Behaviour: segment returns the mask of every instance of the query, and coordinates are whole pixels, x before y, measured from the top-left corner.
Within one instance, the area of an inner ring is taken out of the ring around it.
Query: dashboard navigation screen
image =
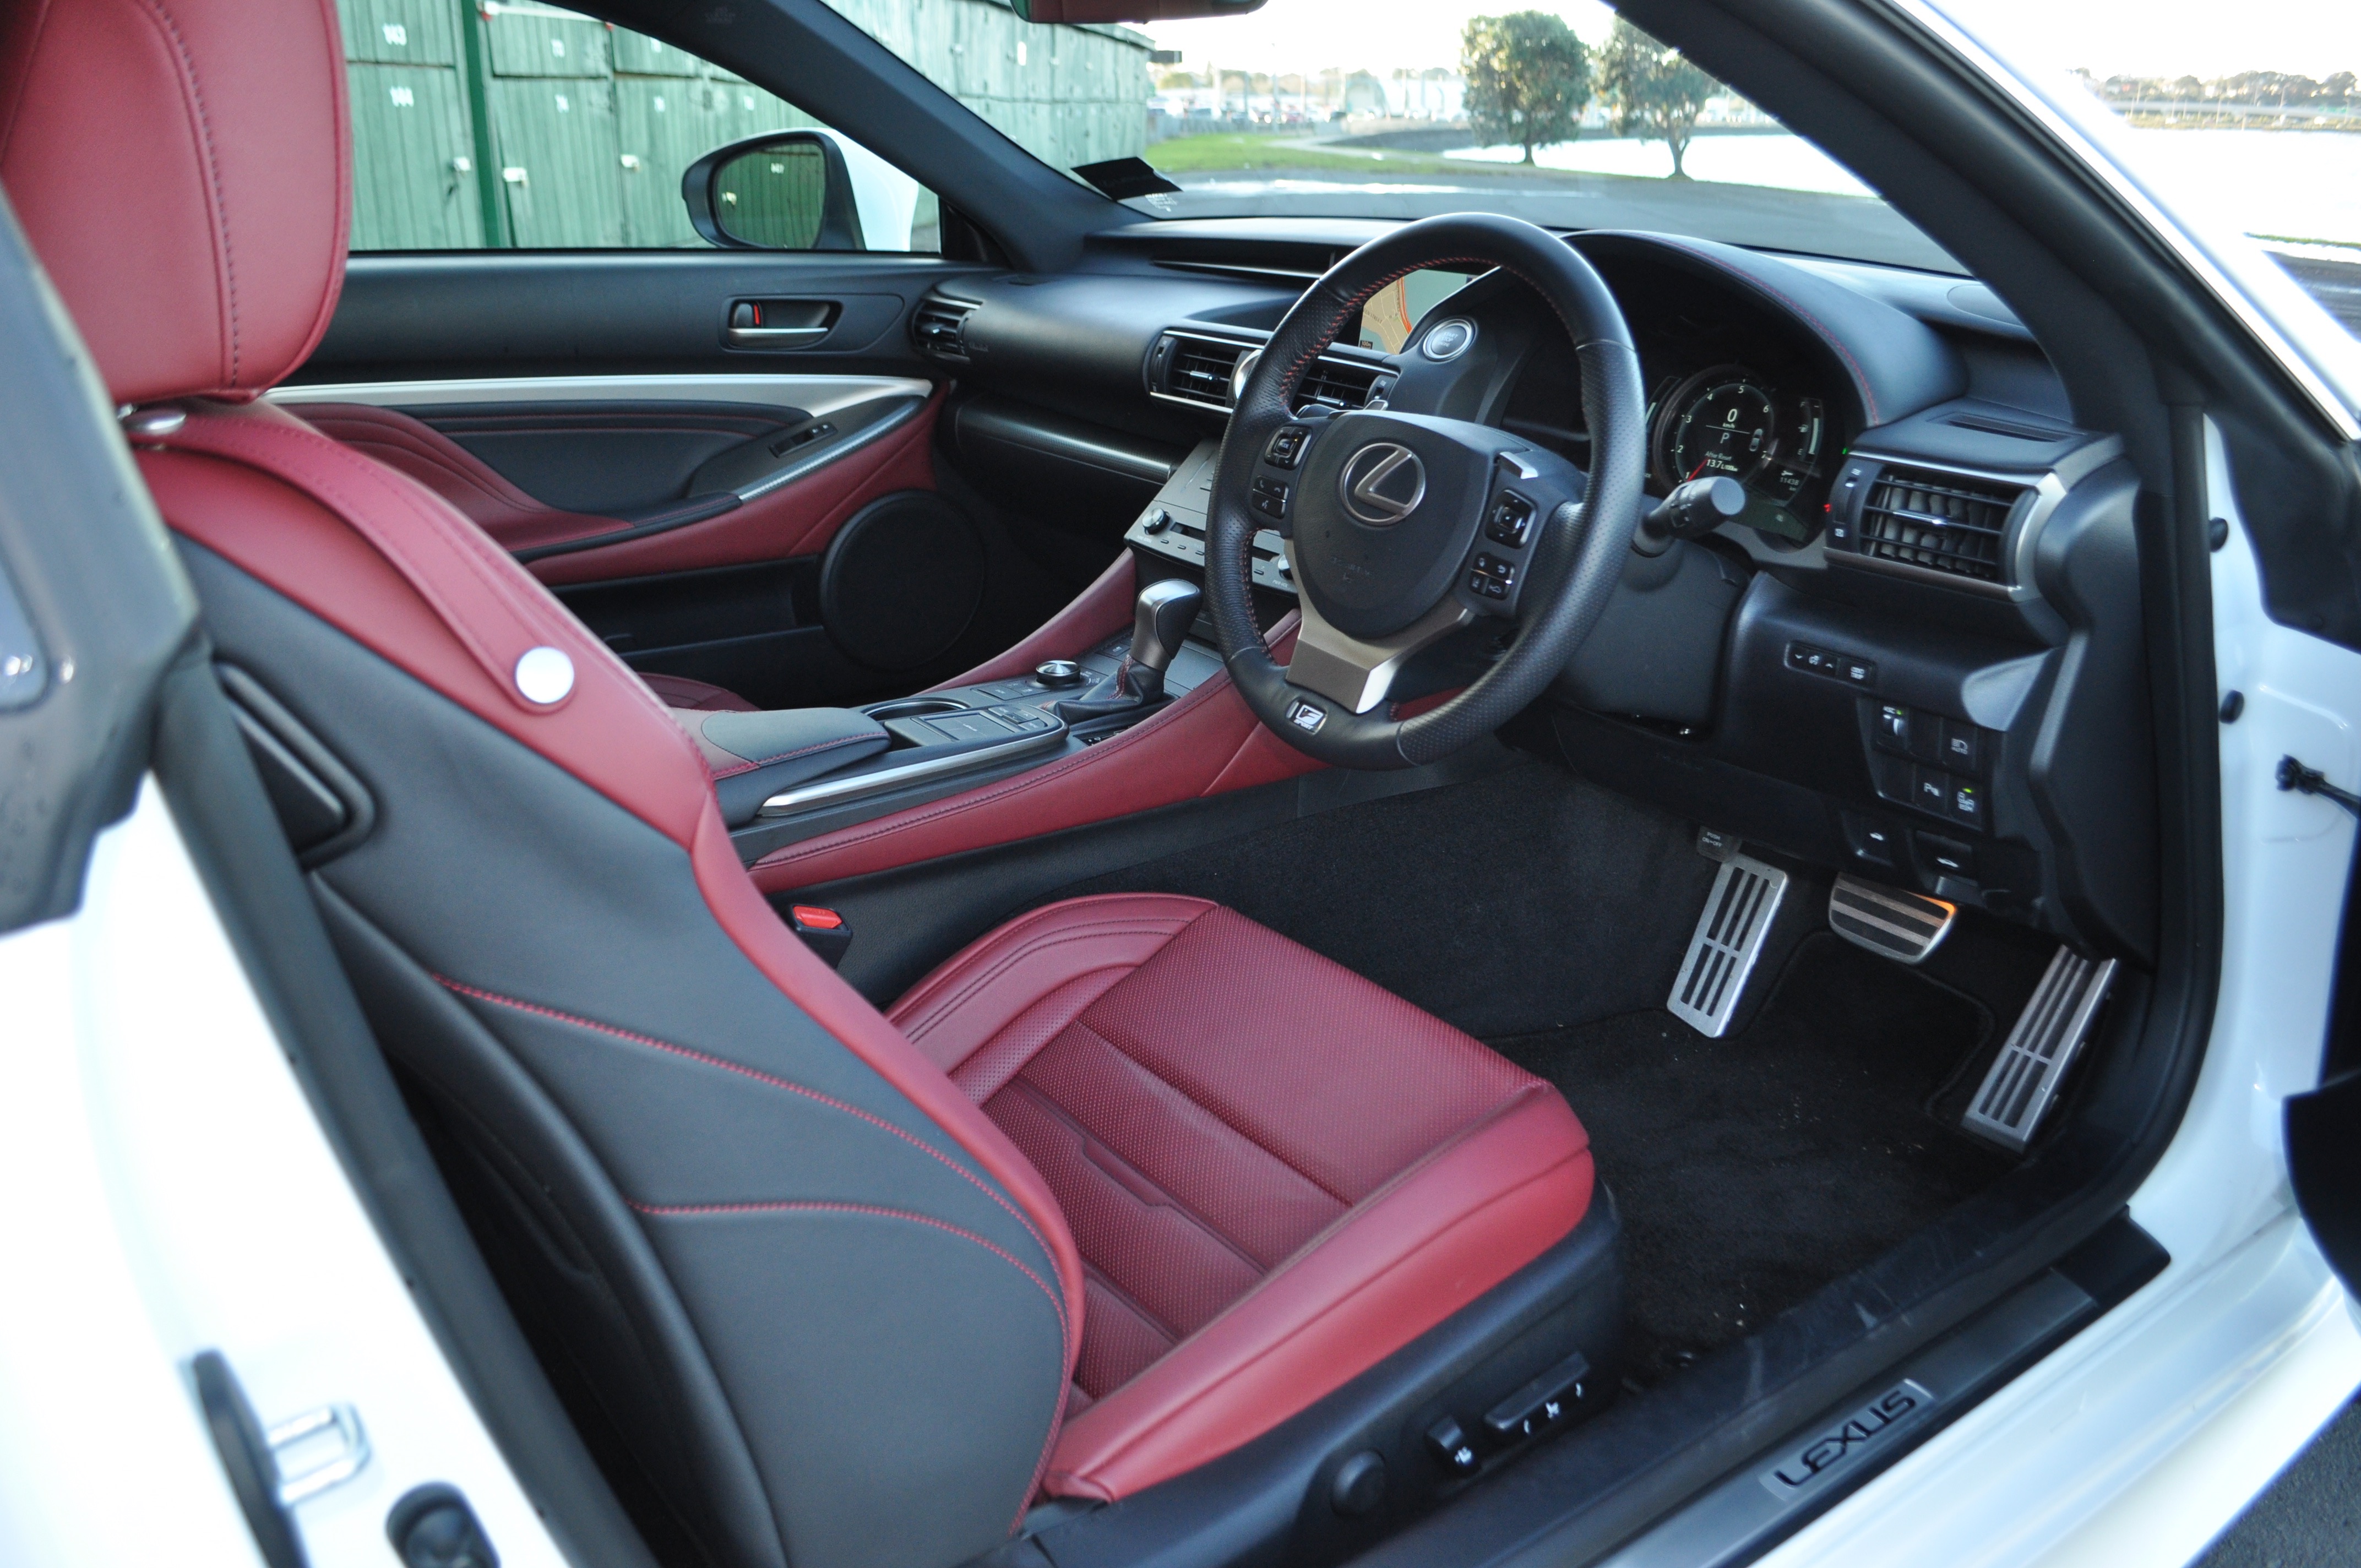
[[[1363,305],[1360,323],[1354,340],[1358,346],[1386,353],[1399,353],[1425,313],[1474,280],[1475,274],[1434,269],[1415,270],[1380,291]]]

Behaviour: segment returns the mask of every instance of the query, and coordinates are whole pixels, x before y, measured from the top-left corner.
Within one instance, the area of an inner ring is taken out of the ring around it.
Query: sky
[[[2323,77],[2342,69],[2361,71],[2361,0],[1933,0],[1974,34],[1990,38],[2012,56],[2059,69],[2087,68],[2101,77],[2116,74],[2216,77],[2253,69]],[[1525,8],[1516,0],[1269,0],[1262,10],[1242,17],[1139,24],[1161,47],[1180,49],[1192,67],[1206,61],[1256,71],[1319,69],[1333,65],[1385,72],[1397,66],[1455,65],[1461,31],[1468,16]],[[1602,42],[1612,27],[1612,11],[1593,0],[1526,0],[1560,14],[1587,43]]]

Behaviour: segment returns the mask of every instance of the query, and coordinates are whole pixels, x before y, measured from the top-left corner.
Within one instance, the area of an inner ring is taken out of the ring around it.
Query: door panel
[[[604,400],[553,405],[503,402],[446,405],[406,411],[451,440],[519,488],[554,508],[616,518],[687,498],[696,474],[715,457],[753,441],[786,433],[801,411],[722,403],[642,403]]]
[[[922,256],[849,253],[776,254],[746,252],[541,253],[492,251],[463,254],[354,256],[347,269],[343,298],[323,342],[297,377],[297,383],[668,373],[929,375],[908,336],[908,316],[929,289],[982,270],[972,265]],[[723,339],[733,302],[783,298],[863,301],[860,310],[848,310],[841,329],[808,345],[784,351],[732,348]]]
[[[932,447],[942,393],[908,338],[908,315],[931,287],[976,269],[922,256],[600,252],[353,257],[343,301],[319,351],[275,400],[445,495],[522,560],[635,668],[712,682],[765,706],[839,703],[911,690],[1006,648],[1078,586],[1050,579],[994,527],[984,528],[986,602],[954,645],[917,671],[870,669],[844,651],[867,645],[858,629],[829,624],[817,587],[828,548],[846,522],[884,496],[936,489]],[[746,300],[830,302],[837,327],[818,342],[786,351],[735,349],[724,339],[732,304]],[[503,78],[494,85],[568,93],[613,83],[548,76]],[[648,73],[632,84],[650,120],[660,84],[714,85]]]

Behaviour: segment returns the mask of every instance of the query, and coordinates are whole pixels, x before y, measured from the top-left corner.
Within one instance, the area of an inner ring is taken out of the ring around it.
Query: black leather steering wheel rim
[[[1414,222],[1345,256],[1299,299],[1276,329],[1237,399],[1217,468],[1208,512],[1207,583],[1216,633],[1231,678],[1257,718],[1292,746],[1326,763],[1366,769],[1396,769],[1433,762],[1494,731],[1541,696],[1599,620],[1621,573],[1640,506],[1645,469],[1644,400],[1640,367],[1620,307],[1593,267],[1560,237],[1521,220],[1488,214],[1452,214]],[[1251,602],[1252,539],[1263,523],[1247,506],[1248,490],[1270,436],[1292,420],[1303,373],[1372,295],[1412,271],[1430,267],[1502,269],[1525,281],[1556,311],[1576,348],[1591,457],[1586,499],[1558,507],[1543,525],[1530,581],[1543,586],[1541,604],[1528,603],[1511,647],[1479,677],[1443,706],[1404,720],[1379,710],[1358,713],[1291,685],[1265,643]]]

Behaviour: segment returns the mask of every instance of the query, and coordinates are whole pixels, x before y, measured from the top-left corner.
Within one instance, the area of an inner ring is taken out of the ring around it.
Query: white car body
[[[152,779],[130,816],[100,836],[78,912],[0,938],[0,1169],[12,1198],[0,1226],[0,1564],[254,1564],[261,1562],[188,1389],[189,1358],[217,1347],[234,1363],[264,1424],[344,1406],[356,1417],[366,1453],[333,1428],[285,1457],[291,1473],[359,1456],[357,1468],[292,1506],[310,1561],[323,1568],[383,1568],[387,1508],[418,1484],[446,1481],[464,1491],[509,1568],[567,1561],[507,1466],[388,1254],[280,1047]],[[2218,436],[2207,477],[2229,541],[2212,559],[2219,689],[2244,694],[2244,713],[2221,730],[2224,933],[2218,1003],[2202,1076],[2172,1145],[2131,1200],[2131,1217],[2171,1254],[2160,1276],[1763,1558],[1773,1564],[2168,1564],[2198,1554],[2361,1385],[2361,1322],[2294,1209],[2282,1142],[2282,1102],[2316,1085],[2356,822],[2330,801],[2280,791],[2273,771],[2291,752],[2345,788],[2361,788],[2361,655],[2270,620]],[[1912,14],[1986,71],[2129,196],[2351,437],[2361,385],[2356,345],[2245,240],[2180,221],[2099,114],[2018,71],[1937,11]],[[1681,1563],[1678,1515],[1619,1560]],[[893,192],[862,190],[865,225],[874,198],[909,219]]]

